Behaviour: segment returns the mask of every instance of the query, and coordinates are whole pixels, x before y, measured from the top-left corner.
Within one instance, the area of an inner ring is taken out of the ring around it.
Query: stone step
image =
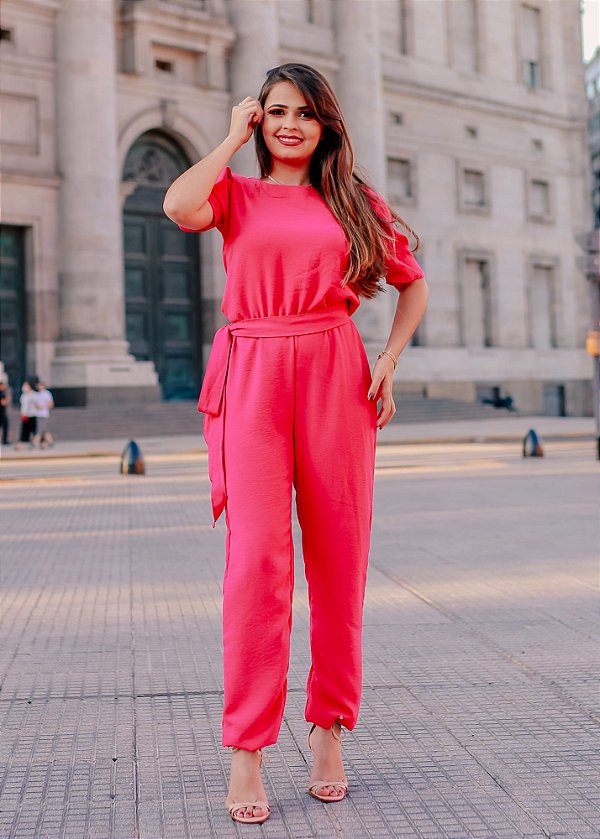
[[[107,405],[90,408],[56,408],[51,414],[50,429],[56,439],[73,440],[190,434],[202,434],[203,418],[197,410],[197,400],[138,405]],[[393,422],[398,423],[410,423],[495,418],[506,415],[506,409],[496,409],[490,405],[447,399],[426,399],[419,396],[395,396],[397,410]],[[10,424],[10,439],[13,443],[18,439],[20,423],[18,411],[14,407],[9,410]]]

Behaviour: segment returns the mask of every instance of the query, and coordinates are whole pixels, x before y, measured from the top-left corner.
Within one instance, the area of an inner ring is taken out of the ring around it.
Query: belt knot
[[[243,319],[229,323],[217,330],[215,334],[198,401],[198,411],[209,415],[211,424],[217,424],[207,441],[214,527],[225,505],[226,493],[223,457],[223,436],[224,428],[223,405],[232,345],[232,336],[256,338],[284,337],[321,332],[340,326],[349,321],[348,307],[342,307],[298,314]]]

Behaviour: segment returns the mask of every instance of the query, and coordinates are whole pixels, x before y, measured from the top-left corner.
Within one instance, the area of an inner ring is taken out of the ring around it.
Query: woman
[[[12,392],[8,384],[4,379],[0,379],[0,422],[2,437],[2,445],[9,445],[9,434],[10,424],[8,412],[12,399]]]
[[[33,440],[33,446],[39,444],[40,448],[46,448],[53,445],[54,441],[52,436],[48,429],[50,412],[54,407],[53,397],[43,381],[38,381],[35,396],[35,413],[37,426],[35,436]]]
[[[37,424],[35,400],[36,393],[32,380],[24,380],[22,385],[20,399],[20,408],[21,422],[19,442],[15,445],[15,449],[22,449],[27,442],[33,448],[33,442],[37,429]]]
[[[294,567],[291,522],[292,484],[295,488],[311,614],[310,635],[312,662],[307,683],[306,720],[311,723],[308,744],[315,756],[307,791],[321,801],[341,801],[348,788],[339,744],[342,726],[352,731],[357,721],[362,681],[361,632],[371,525],[376,434],[396,413],[391,389],[396,360],[423,316],[428,296],[426,281],[403,236],[392,225],[401,220],[355,170],[351,143],[335,94],[321,73],[304,64],[286,64],[270,70],[257,99],[247,97],[233,108],[229,134],[219,146],[175,180],[164,198],[164,212],[185,231],[198,232],[217,227],[222,235],[227,280],[221,309],[230,322],[216,332],[199,399],[208,451],[214,525],[224,508],[226,515],[226,561],[223,585],[224,700],[222,745],[233,750],[227,806],[234,821],[262,822],[271,814],[260,773],[263,747],[277,742],[286,699]],[[391,333],[371,372],[362,340],[351,317],[362,297],[373,298],[381,289],[379,279],[383,276],[401,291]],[[231,171],[228,160],[254,134],[261,178],[245,178]]]

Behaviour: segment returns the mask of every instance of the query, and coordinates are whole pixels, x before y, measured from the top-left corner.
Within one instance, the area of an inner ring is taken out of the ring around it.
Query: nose
[[[293,113],[289,113],[283,123],[283,128],[286,130],[291,129],[289,130],[297,131],[297,126],[298,122],[297,117],[292,114]]]

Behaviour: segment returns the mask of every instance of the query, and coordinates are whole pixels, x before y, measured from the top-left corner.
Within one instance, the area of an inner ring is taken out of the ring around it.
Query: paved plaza
[[[518,442],[381,445],[378,452],[374,522],[364,626],[364,688],[359,724],[342,742],[350,790],[343,803],[323,805],[305,793],[310,758],[303,715],[309,661],[307,596],[297,521],[294,614],[287,706],[278,744],[267,748],[263,770],[273,815],[262,827],[233,824],[224,805],[230,753],[221,748],[221,580],[224,567],[224,518],[211,529],[206,453],[180,450],[148,454],[146,476],[119,476],[117,457],[13,458],[3,464],[1,554],[0,839],[205,839],[252,836],[286,839],[385,839],[392,837],[503,839],[597,839],[600,834],[600,706],[598,690],[597,471],[593,440],[557,440],[546,443],[544,458],[523,460]]]

